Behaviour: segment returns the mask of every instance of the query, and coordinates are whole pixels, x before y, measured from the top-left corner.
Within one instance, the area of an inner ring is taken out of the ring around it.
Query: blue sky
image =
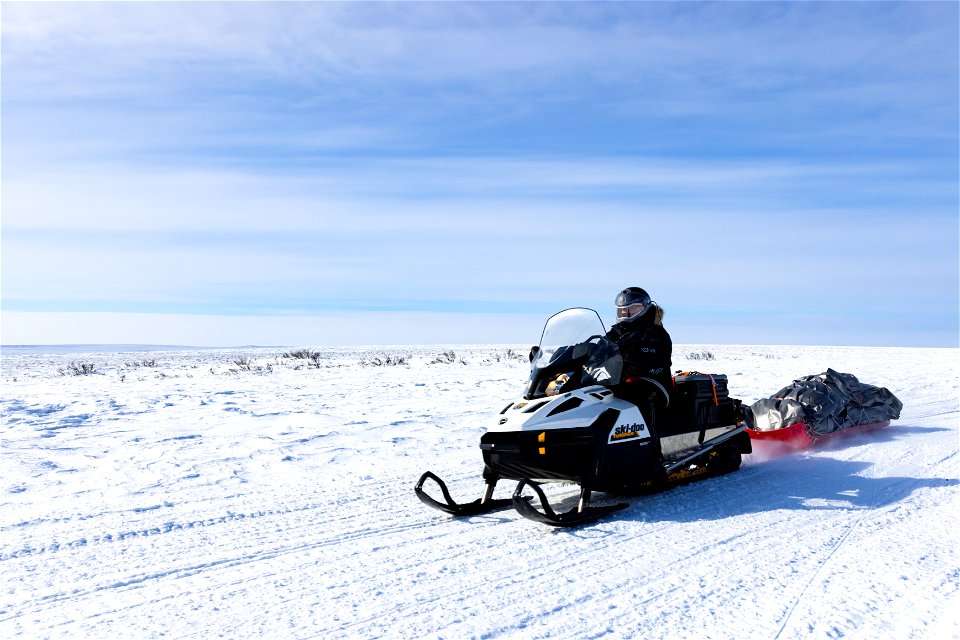
[[[946,3],[225,3],[3,3],[0,14],[2,137],[2,343],[163,343],[219,346],[535,342],[546,315],[569,306],[594,306],[608,322],[619,289],[643,285],[666,310],[665,323],[677,343],[957,346],[960,329],[960,108],[958,4]]]

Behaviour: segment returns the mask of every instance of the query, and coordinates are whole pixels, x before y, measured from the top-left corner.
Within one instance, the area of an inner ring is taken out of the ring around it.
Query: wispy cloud
[[[917,319],[934,314],[949,342],[957,329],[958,7],[948,3],[398,3],[12,3],[2,7],[3,303],[5,311],[180,311],[192,313],[270,314],[459,309],[538,313],[567,304],[604,305],[625,284],[646,284],[690,326],[701,313],[784,313],[798,304],[837,308],[848,303],[881,318],[892,286]]]

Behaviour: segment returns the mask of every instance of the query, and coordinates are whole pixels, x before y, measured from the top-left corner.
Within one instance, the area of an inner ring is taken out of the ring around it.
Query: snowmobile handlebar
[[[570,377],[563,385],[561,392],[570,391],[583,386],[583,367],[592,357],[598,344],[594,340],[601,340],[605,337],[598,334],[592,336],[581,342],[560,347],[555,351],[548,364],[538,367],[536,355],[532,364],[531,375],[524,398],[530,400],[546,396],[548,384],[562,374],[566,374]],[[542,350],[535,347],[537,354]]]

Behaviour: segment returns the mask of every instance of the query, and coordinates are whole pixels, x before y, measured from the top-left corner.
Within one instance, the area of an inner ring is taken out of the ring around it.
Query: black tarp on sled
[[[857,426],[882,423],[899,418],[902,404],[887,388],[861,383],[854,374],[842,373],[829,369],[824,373],[802,377],[770,397],[756,401],[745,411],[748,428],[756,432],[768,432],[803,424],[807,432],[814,437],[833,433]]]

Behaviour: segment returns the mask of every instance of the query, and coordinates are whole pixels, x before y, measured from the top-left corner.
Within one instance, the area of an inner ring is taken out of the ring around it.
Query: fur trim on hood
[[[659,305],[655,305],[655,315],[653,319],[653,325],[662,325],[662,322],[664,314],[664,310]]]

